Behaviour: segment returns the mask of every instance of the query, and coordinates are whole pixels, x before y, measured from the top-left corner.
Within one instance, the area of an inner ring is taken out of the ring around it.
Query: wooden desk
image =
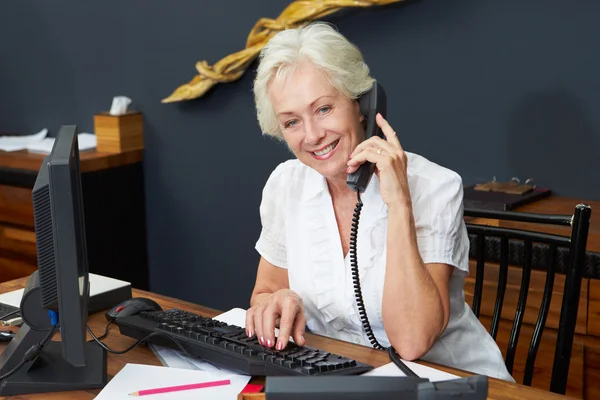
[[[85,217],[90,272],[109,276],[131,282],[135,286],[147,290],[149,283],[147,267],[145,203],[143,165],[143,150],[135,150],[118,153],[103,153],[93,150],[80,152],[80,166]],[[26,276],[37,269],[37,258],[32,199],[32,189],[45,155],[26,151],[6,152],[0,150],[0,282]]]
[[[306,335],[307,345],[345,356],[377,367],[390,363],[387,353],[359,345],[340,341],[307,333]],[[520,399],[534,400],[539,399],[551,400],[569,398],[541,390],[490,378],[488,399],[499,400]],[[162,365],[151,350],[144,346],[139,346],[124,355],[118,355],[108,354],[108,374],[110,379],[128,363],[138,363],[154,365]],[[197,313],[204,316],[211,317],[218,315],[219,311],[168,297],[134,289],[133,296],[150,298],[156,301],[165,309],[178,308]],[[28,399],[62,399],[67,398],[76,400],[85,399],[92,399],[98,394],[99,390],[80,391],[33,395],[25,395],[9,398]],[[118,327],[111,326],[109,335],[104,341],[111,349],[123,349],[135,341],[118,333]],[[89,318],[89,325],[95,333],[103,332],[106,322],[103,313],[96,313]],[[25,278],[0,283],[0,294],[24,287]],[[464,372],[423,362],[423,364],[437,368],[459,376],[465,376],[470,375]],[[240,399],[264,399],[264,394],[240,395]],[[264,383],[264,379],[254,377],[252,383]],[[6,345],[2,344],[0,348],[0,353]]]

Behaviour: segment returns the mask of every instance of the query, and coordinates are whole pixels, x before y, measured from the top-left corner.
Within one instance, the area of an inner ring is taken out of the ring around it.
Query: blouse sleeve
[[[468,260],[469,241],[463,218],[463,186],[461,177],[455,173],[450,171],[439,175],[425,184],[423,189],[414,205],[414,214],[419,250],[424,263],[442,263],[451,265],[464,272],[468,273],[469,269]]]
[[[285,226],[285,194],[283,184],[285,180],[282,176],[283,165],[280,165],[272,172],[265,185],[262,192],[262,200],[259,208],[262,228],[259,238],[254,247],[262,257],[275,266],[283,268],[287,268]]]

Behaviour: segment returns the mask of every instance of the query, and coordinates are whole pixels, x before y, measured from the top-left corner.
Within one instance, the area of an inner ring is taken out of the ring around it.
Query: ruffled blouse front
[[[349,254],[344,257],[331,197],[324,178],[311,170],[306,170],[306,187],[296,196],[288,196],[292,203],[287,205],[286,229],[288,260],[287,265],[290,284],[290,288],[295,291],[304,299],[308,329],[329,336],[366,344],[358,316],[354,293]],[[378,184],[368,185],[367,191],[362,195],[363,206],[360,216],[357,239],[357,252],[360,280],[364,302],[374,324],[381,325],[380,305],[383,280],[371,274],[375,261],[385,258],[384,244],[387,224],[387,209],[377,192]]]
[[[289,160],[279,165],[270,176],[264,188],[260,209],[262,232],[255,246],[260,255],[275,266],[287,269],[290,287],[303,298],[308,330],[318,334],[364,345],[372,346],[364,331],[356,301],[349,254],[344,256],[332,201],[325,178],[297,160]],[[462,183],[455,173],[428,161],[422,157],[407,152],[409,163],[408,171],[419,250],[425,263],[446,263],[455,267],[450,286],[451,314],[448,328],[424,359],[455,367],[505,379],[512,380],[506,371],[501,354],[495,343],[464,302],[464,278],[468,271],[468,239],[462,218]],[[373,332],[379,343],[386,347],[390,345],[383,325],[382,300],[386,266],[387,228],[387,206],[380,197],[378,176],[374,175],[361,197],[363,205],[360,215],[357,238],[357,252],[360,282],[365,309]]]

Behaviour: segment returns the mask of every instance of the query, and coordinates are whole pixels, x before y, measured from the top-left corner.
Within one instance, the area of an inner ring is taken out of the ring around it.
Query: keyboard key
[[[302,373],[308,375],[313,375],[317,373],[317,369],[313,367],[304,366],[301,370]]]

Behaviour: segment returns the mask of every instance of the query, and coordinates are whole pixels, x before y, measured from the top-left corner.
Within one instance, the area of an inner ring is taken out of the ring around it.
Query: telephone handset
[[[363,204],[361,200],[360,194],[364,192],[371,178],[375,168],[374,164],[367,161],[360,166],[358,170],[347,176],[347,184],[351,189],[357,193],[357,204],[354,211],[350,241],[350,256],[353,284],[358,309],[363,328],[374,348],[380,350],[387,350],[391,360],[402,371],[408,376],[418,377],[409,367],[404,364],[392,346],[385,348],[378,342],[373,333],[369,322],[363,300],[359,277],[358,263],[356,251],[359,218]],[[379,112],[385,119],[387,112],[387,99],[386,94],[382,86],[376,81],[369,91],[359,98],[360,112],[366,118],[365,140],[375,135],[385,138],[383,133],[377,124],[376,120],[376,116]]]
[[[376,81],[370,90],[359,98],[360,112],[366,118],[365,140],[373,136],[378,136],[385,139],[384,135],[376,121],[376,116],[379,112],[385,119],[387,112],[387,96],[382,86]],[[348,175],[347,180],[348,186],[353,190],[361,193],[365,191],[375,169],[375,165],[367,161],[359,167],[359,169],[353,173]]]

